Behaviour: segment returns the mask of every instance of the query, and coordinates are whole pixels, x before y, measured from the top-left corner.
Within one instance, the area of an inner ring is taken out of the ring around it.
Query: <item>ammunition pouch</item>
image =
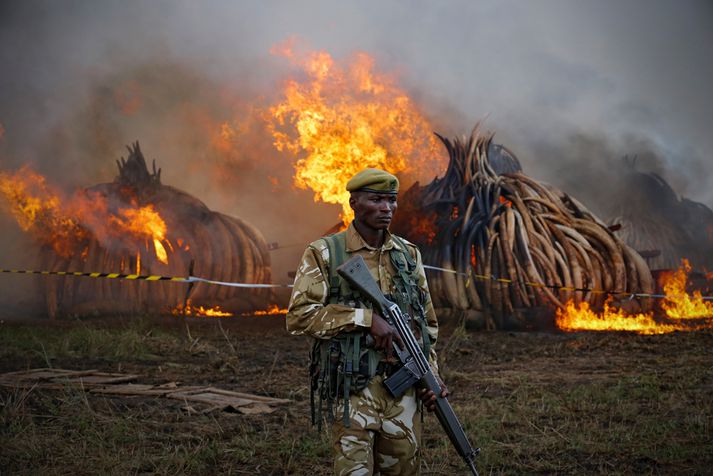
[[[328,406],[327,418],[331,422],[334,417],[334,410],[336,401],[341,398],[344,402],[343,422],[345,426],[349,427],[349,404],[350,396],[366,388],[370,380],[382,370],[386,370],[384,366],[380,366],[380,354],[372,348],[366,346],[366,335],[362,332],[351,332],[329,339],[315,341],[311,354],[310,372],[311,382],[312,422],[321,426],[321,415],[324,411],[325,402]],[[319,397],[318,405],[315,407],[315,394]]]

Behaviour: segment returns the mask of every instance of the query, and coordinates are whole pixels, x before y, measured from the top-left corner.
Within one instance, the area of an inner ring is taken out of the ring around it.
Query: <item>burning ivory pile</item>
[[[451,157],[445,176],[416,191],[409,190],[410,197],[420,194],[421,214],[427,218],[435,231],[423,246],[425,263],[457,271],[457,273],[440,272],[428,273],[435,306],[483,311],[486,326],[495,328],[528,327],[527,310],[540,307],[562,307],[568,300],[585,301],[594,306],[601,305],[608,295],[590,291],[572,291],[565,288],[649,293],[654,290],[654,282],[649,269],[640,255],[612,234],[607,226],[570,195],[520,173],[498,175],[492,168],[487,155],[492,136],[479,136],[477,126],[469,139],[451,141],[440,136]]]
[[[210,210],[203,202],[187,193],[161,183],[160,170],[150,173],[137,142],[130,150],[129,158],[118,163],[120,173],[113,182],[96,185],[83,191],[77,201],[84,205],[72,218],[71,232],[64,233],[61,246],[45,246],[40,257],[42,269],[184,277],[190,274],[219,281],[246,283],[267,283],[271,281],[270,258],[266,243],[259,231],[241,219]],[[143,281],[49,276],[39,281],[45,292],[49,315],[147,311],[165,312],[183,305],[187,297],[188,285],[166,281]],[[249,290],[199,283],[191,288],[190,299],[194,306],[219,306],[236,311],[247,311],[262,307],[272,299],[268,290]]]

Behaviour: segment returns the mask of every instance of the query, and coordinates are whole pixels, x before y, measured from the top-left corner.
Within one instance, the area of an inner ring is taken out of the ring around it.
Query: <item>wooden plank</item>
[[[70,385],[86,387],[90,393],[123,396],[145,396],[162,397],[209,405],[208,411],[232,408],[243,414],[271,413],[276,410],[271,405],[289,404],[290,400],[262,396],[203,386],[190,386],[182,387],[176,382],[170,382],[158,385],[147,384],[125,383],[138,379],[140,375],[101,372],[94,369],[81,371],[61,369],[40,368],[0,374],[0,386],[23,388],[63,389]]]
[[[100,385],[124,383],[135,380],[140,376],[136,375],[107,374],[98,374],[68,378],[69,383],[81,383],[85,385]]]
[[[21,371],[11,372],[0,375],[0,379],[6,381],[29,380],[49,380],[62,377],[74,377],[86,375],[90,375],[97,372],[97,370],[91,370],[77,371],[61,369],[42,368],[40,369],[34,369],[27,371]]]
[[[89,391],[92,393],[122,395],[162,395],[167,392],[164,390],[158,390],[156,394],[151,392],[154,391],[154,385],[144,384],[128,384],[126,385],[113,385],[106,387],[93,388]]]
[[[189,393],[176,392],[166,396],[169,398],[188,401],[205,403],[213,405],[232,406],[236,408],[247,405],[255,404],[254,401],[246,399],[241,399],[234,397],[228,397],[223,395],[219,395],[211,392]]]
[[[173,393],[181,392],[183,389],[177,387],[175,382],[169,382],[171,383],[161,385],[141,384],[111,385],[103,387],[91,389],[92,394],[93,393],[141,396],[167,396]],[[189,390],[201,389],[203,387],[185,387]]]
[[[280,399],[276,398],[243,393],[226,390],[212,387],[207,387],[205,391],[210,391],[215,393],[224,395],[229,396],[234,396],[239,398],[243,398],[250,399],[257,402],[264,402],[270,404],[285,404],[291,401],[287,399]]]

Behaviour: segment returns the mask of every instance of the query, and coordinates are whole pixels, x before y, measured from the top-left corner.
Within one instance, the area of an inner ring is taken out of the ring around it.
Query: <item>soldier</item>
[[[384,293],[412,318],[412,327],[437,376],[436,354],[433,349],[437,336],[438,325],[428,288],[419,250],[412,244],[388,231],[397,204],[398,178],[379,169],[365,169],[354,176],[346,185],[355,218],[346,230],[311,243],[305,251],[298,269],[286,319],[287,330],[294,335],[307,335],[316,339],[311,354],[312,421],[321,424],[323,410],[332,424],[331,432],[334,455],[334,470],[336,475],[358,475],[378,473],[385,475],[420,474],[421,406],[433,412],[436,396],[429,390],[410,388],[401,398],[393,398],[381,382],[399,368],[391,345],[402,343],[398,333],[383,317],[360,300],[358,295],[336,274],[336,268],[355,253],[361,255]],[[449,395],[444,385],[443,396]]]

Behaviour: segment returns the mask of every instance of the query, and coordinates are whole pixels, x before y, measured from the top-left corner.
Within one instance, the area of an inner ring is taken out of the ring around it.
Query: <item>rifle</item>
[[[410,387],[417,384],[432,391],[437,396],[435,413],[440,423],[451,442],[474,476],[479,476],[475,467],[475,458],[481,449],[472,447],[459,421],[447,399],[441,396],[442,389],[408,323],[409,319],[396,304],[386,298],[370,273],[362,256],[356,255],[337,268],[338,274],[350,284],[353,289],[357,290],[372,302],[375,307],[395,328],[404,344],[403,349],[394,344],[394,350],[403,365],[400,369],[384,381],[387,390],[395,397],[399,397]]]

